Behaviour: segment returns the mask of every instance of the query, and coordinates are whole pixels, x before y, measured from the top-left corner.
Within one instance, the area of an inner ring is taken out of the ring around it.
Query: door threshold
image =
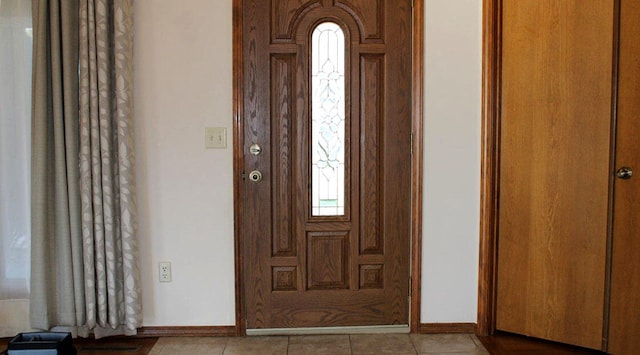
[[[379,334],[384,333],[388,334],[393,333],[402,334],[406,334],[410,333],[410,329],[409,325],[383,325],[379,326],[355,326],[333,327],[319,327],[297,328],[276,328],[254,329],[247,329],[246,332],[247,336],[285,335],[318,335],[341,334]]]

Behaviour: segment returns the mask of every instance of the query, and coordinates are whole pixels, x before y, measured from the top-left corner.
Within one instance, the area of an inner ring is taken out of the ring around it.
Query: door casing
[[[423,143],[423,94],[424,76],[423,72],[424,58],[424,0],[413,0],[412,29],[412,95],[412,139],[411,146],[412,150],[411,163],[411,221],[410,252],[411,259],[410,268],[411,279],[409,308],[410,328],[412,333],[418,332],[420,325],[422,227]],[[242,43],[243,39],[242,28],[242,10],[243,0],[233,0],[233,121],[234,215],[235,286],[236,316],[236,335],[242,336],[246,335],[246,319],[244,303],[245,297],[244,290],[243,249],[244,237],[241,232],[243,209],[247,207],[243,205],[239,187],[242,182],[242,174],[244,163],[243,136],[244,128],[243,95],[243,62]]]

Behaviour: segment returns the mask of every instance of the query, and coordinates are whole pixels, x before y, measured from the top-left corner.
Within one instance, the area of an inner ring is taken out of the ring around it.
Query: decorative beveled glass
[[[325,22],[318,25],[312,33],[311,59],[312,57],[311,80],[312,102],[311,106],[312,132],[311,142],[312,172],[312,216],[343,216],[345,212],[345,104],[345,36],[340,26],[332,22]]]

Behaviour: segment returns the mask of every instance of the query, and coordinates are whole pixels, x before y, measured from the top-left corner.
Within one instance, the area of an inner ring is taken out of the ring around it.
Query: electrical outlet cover
[[[169,262],[160,262],[159,265],[159,281],[162,282],[172,282],[171,263]]]

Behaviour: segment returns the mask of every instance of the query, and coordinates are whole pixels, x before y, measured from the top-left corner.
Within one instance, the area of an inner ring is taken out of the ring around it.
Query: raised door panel
[[[500,193],[497,310],[497,329],[597,349],[601,347],[603,324],[609,173],[614,0],[503,0]]]
[[[381,170],[382,126],[384,115],[382,101],[384,77],[384,55],[362,55],[360,59],[361,81],[361,107],[360,111],[361,133],[362,138],[360,175],[361,201],[361,220],[366,222],[361,224],[359,249],[361,254],[383,254],[384,243],[382,229],[382,217],[384,213],[381,207],[382,181]]]
[[[280,257],[297,255],[297,243],[294,237],[295,221],[295,210],[293,189],[295,156],[292,148],[296,144],[294,132],[296,69],[296,54],[281,54],[271,56],[271,101],[272,135],[271,140],[279,143],[272,148],[273,175],[272,194],[273,229],[272,234],[273,256]]]

